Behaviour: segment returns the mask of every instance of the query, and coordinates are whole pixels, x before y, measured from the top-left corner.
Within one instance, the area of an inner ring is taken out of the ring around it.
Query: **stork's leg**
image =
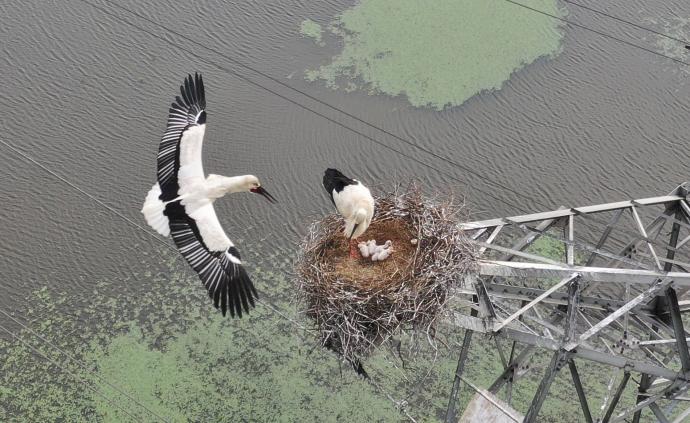
[[[356,239],[350,239],[349,244],[350,254],[350,258],[356,259],[359,258],[358,249],[358,244]]]

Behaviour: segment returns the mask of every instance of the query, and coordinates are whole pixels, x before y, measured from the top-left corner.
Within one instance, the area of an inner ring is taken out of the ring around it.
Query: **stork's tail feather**
[[[160,234],[166,237],[170,235],[169,219],[164,213],[165,207],[165,203],[159,198],[161,194],[161,190],[158,183],[156,183],[149,192],[146,197],[143,207],[141,211],[144,215],[146,222],[155,230]]]

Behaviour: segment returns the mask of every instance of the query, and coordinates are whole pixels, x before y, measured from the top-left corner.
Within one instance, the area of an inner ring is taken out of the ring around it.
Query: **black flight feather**
[[[173,240],[185,259],[196,272],[206,288],[214,306],[220,309],[224,316],[229,309],[231,316],[241,317],[243,312],[249,312],[250,306],[254,308],[257,292],[242,264],[233,263],[228,254],[240,260],[240,253],[234,246],[225,251],[210,251],[204,242],[194,219],[189,216],[180,201],[166,204],[164,213],[168,218]],[[187,76],[170,108],[166,130],[161,140],[157,163],[157,177],[162,192],[160,198],[164,201],[170,201],[178,196],[179,186],[178,179],[180,142],[183,134],[189,127],[206,123],[206,110],[205,91],[201,75],[196,74]]]
[[[255,304],[254,298],[258,298],[256,291],[246,271],[242,265],[231,261],[228,255],[238,250],[232,246],[226,251],[210,251],[203,241],[195,221],[188,215],[179,200],[166,205],[165,214],[169,219],[172,239],[185,259],[196,272],[206,288],[214,306],[222,311],[224,317],[229,309],[231,317],[242,317],[243,312],[248,313]]]
[[[162,193],[160,198],[164,201],[168,201],[176,197],[179,187],[177,180],[177,172],[179,168],[179,143],[183,133],[189,126],[201,124],[206,122],[205,105],[205,94],[201,75],[195,74],[196,76],[188,75],[180,89],[181,96],[176,96],[170,108],[166,130],[159,145],[159,151],[157,159],[157,177]]]

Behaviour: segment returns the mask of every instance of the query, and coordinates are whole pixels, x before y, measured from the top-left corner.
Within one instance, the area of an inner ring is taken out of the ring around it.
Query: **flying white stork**
[[[213,202],[228,193],[241,192],[253,192],[264,196],[271,202],[276,201],[261,185],[257,177],[252,175],[229,177],[214,175],[205,176],[202,164],[202,143],[206,125],[205,94],[201,75],[188,76],[180,88],[181,96],[176,97],[169,110],[167,128],[160,143],[157,160],[157,182],[148,193],[142,211],[148,224],[163,236],[171,236],[180,253],[197,273],[205,286],[216,308],[220,308],[224,316],[229,309],[231,316],[240,316],[254,306],[258,294],[241,262],[239,252],[223,230],[214,211]]]
[[[336,169],[329,168],[325,172],[323,179],[323,184],[336,208],[345,220],[345,224],[344,236],[348,238],[350,243],[350,255],[353,259],[357,257],[356,248],[357,244],[356,239],[364,233],[369,226],[374,213],[375,202],[368,188],[366,187],[358,180],[349,178]]]

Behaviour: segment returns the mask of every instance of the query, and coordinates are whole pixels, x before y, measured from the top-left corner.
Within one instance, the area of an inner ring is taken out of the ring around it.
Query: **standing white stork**
[[[157,161],[157,182],[149,192],[141,209],[148,224],[163,236],[171,236],[180,253],[198,274],[214,304],[225,315],[228,308],[231,315],[241,317],[243,310],[248,313],[250,304],[253,308],[258,294],[241,262],[239,252],[224,232],[214,211],[213,202],[228,193],[241,192],[253,192],[264,196],[271,202],[275,201],[269,193],[263,189],[257,177],[252,175],[228,177],[213,174],[205,177],[202,164],[202,143],[206,125],[205,94],[201,75],[187,77],[180,88],[181,96],[177,96],[169,111],[167,127],[159,146]]]
[[[349,239],[350,245],[350,255],[353,259],[357,257],[356,248],[357,243],[356,239],[366,231],[370,224],[374,213],[375,202],[368,188],[364,186],[361,182],[355,179],[348,178],[339,171],[335,169],[330,168],[325,171],[323,179],[323,184],[336,208],[345,220],[345,226],[344,235]]]

